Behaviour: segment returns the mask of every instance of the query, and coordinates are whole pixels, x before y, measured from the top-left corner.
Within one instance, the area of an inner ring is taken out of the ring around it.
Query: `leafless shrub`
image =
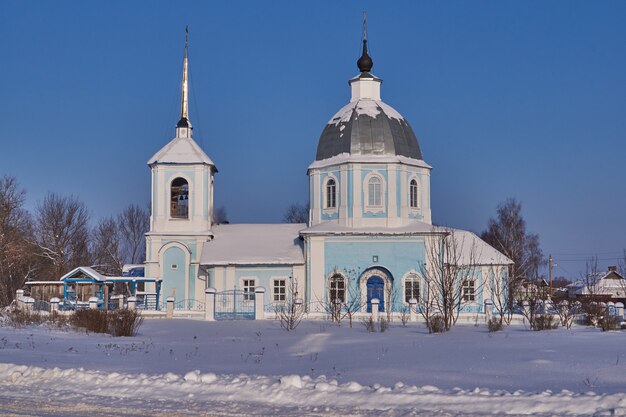
[[[368,332],[376,332],[375,323],[372,316],[370,316],[368,317],[363,319],[362,322],[362,323]]]
[[[488,320],[488,328],[490,333],[501,331],[503,328],[503,324],[501,320],[492,318]]]
[[[446,331],[445,321],[444,320],[442,316],[438,315],[433,315],[435,316],[432,316],[427,324],[428,329],[430,334],[431,333],[442,333]]]
[[[95,309],[87,309],[85,310],[78,310],[73,313],[70,319],[71,325],[76,328],[80,328],[84,329],[88,332],[101,333],[107,333],[108,329],[107,311],[102,311]]]
[[[138,310],[119,309],[107,314],[108,326],[108,332],[114,336],[134,336],[143,322],[143,318]]]
[[[389,329],[389,320],[385,318],[381,317],[379,320],[378,327],[380,332],[383,333]]]

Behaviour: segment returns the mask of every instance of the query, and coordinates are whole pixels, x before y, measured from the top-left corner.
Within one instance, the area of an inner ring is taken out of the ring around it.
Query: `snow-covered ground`
[[[137,337],[122,338],[37,327],[18,329],[0,326],[0,415],[74,416],[91,414],[106,415],[413,415],[427,416],[542,415],[626,415],[626,333],[601,331],[582,327],[534,333],[521,326],[489,334],[485,326],[462,325],[445,334],[429,335],[422,324],[394,325],[386,333],[370,333],[358,322],[351,330],[345,323],[340,327],[321,321],[302,322],[296,331],[286,332],[274,321],[237,321],[209,322],[180,319],[146,319]]]

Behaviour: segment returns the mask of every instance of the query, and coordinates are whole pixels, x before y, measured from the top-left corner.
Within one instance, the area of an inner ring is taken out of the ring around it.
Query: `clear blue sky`
[[[76,195],[88,205],[94,220],[117,213],[130,203],[148,204],[150,187],[147,159],[172,138],[178,115],[185,24],[190,25],[191,115],[195,138],[217,165],[215,205],[224,205],[232,222],[279,222],[288,204],[307,201],[306,168],[314,158],[318,137],[329,118],[350,99],[347,80],[358,72],[355,63],[360,51],[362,10],[368,10],[368,36],[375,74],[384,79],[382,98],[409,119],[418,137],[426,160],[432,167],[432,202],[434,222],[481,232],[500,201],[512,196],[521,201],[529,231],[539,233],[545,254],[553,253],[558,265],[554,273],[577,278],[587,256],[598,254],[603,267],[615,262],[626,241],[626,1],[459,1],[437,2],[397,1],[242,2],[0,1],[0,174],[14,175],[27,191],[29,210],[49,191]]]

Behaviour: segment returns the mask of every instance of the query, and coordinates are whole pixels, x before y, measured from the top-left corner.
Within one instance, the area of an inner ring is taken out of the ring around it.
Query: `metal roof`
[[[324,160],[345,153],[352,155],[399,155],[418,160],[424,160],[417,138],[408,122],[392,108],[379,100],[361,99],[350,103],[339,111],[329,122],[324,129],[320,137],[317,149],[316,160]]]

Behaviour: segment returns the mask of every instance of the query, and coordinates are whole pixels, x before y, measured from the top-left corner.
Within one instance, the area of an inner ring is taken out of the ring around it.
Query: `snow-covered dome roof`
[[[361,73],[349,81],[352,91],[351,101],[332,117],[324,129],[320,137],[317,148],[316,161],[322,161],[339,155],[360,156],[401,156],[417,160],[424,160],[416,137],[408,122],[395,110],[380,100],[380,86],[383,81],[370,73],[373,63],[367,49],[367,40],[364,34],[362,55],[356,63]]]
[[[368,98],[362,98],[351,102],[336,113],[330,120],[324,129],[320,137],[317,149],[316,160],[324,160],[341,154],[360,155],[403,156],[421,161],[423,158],[417,138],[408,122],[394,109],[380,100]]]

